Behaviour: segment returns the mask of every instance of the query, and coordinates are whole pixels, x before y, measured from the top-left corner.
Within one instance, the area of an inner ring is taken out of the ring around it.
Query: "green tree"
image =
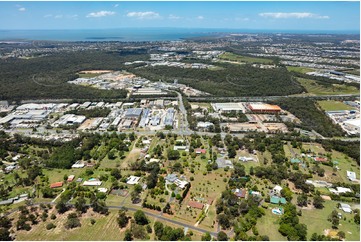
[[[149,222],[146,216],[142,210],[138,210],[134,213],[134,217],[136,224],[143,225],[145,225],[149,223]]]
[[[222,231],[220,231],[217,235],[217,240],[220,241],[228,241],[228,237],[226,233]]]
[[[125,231],[124,240],[125,241],[132,241],[133,240],[131,231],[128,229]]]
[[[322,209],[324,207],[323,202],[324,204],[324,201],[320,195],[315,195],[313,199],[313,203],[314,207],[318,209]]]
[[[332,228],[337,228],[338,224],[339,226],[339,221],[338,212],[335,210],[333,210],[330,215],[329,214],[328,221],[330,221],[332,224]]]
[[[202,241],[211,241],[212,238],[209,232],[206,232],[201,238]]]

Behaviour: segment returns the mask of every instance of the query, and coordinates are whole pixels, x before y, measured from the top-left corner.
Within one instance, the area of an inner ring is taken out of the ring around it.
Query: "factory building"
[[[143,109],[141,108],[130,108],[126,110],[124,117],[128,119],[138,119],[142,113]]]
[[[215,111],[221,113],[226,112],[237,111],[245,113],[245,108],[243,104],[241,103],[233,103],[229,102],[231,103],[212,103],[211,105]]]
[[[248,107],[251,112],[260,113],[277,113],[281,112],[281,108],[279,106],[275,105],[266,104],[262,103],[252,103],[248,105]]]
[[[164,119],[164,125],[166,126],[168,125],[173,127],[174,116],[175,110],[173,108],[169,108],[167,111],[166,115]]]

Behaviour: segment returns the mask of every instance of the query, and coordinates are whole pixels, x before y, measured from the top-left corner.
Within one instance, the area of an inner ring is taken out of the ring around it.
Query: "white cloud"
[[[148,11],[146,12],[129,12],[127,15],[127,17],[130,17],[140,19],[158,19],[162,17],[156,12]]]
[[[54,18],[57,19],[63,18],[63,15],[59,14],[60,15],[55,15]]]
[[[115,3],[114,8],[116,8],[120,5],[118,4],[116,4]]]
[[[45,17],[43,18],[49,18],[53,16],[52,14],[48,14],[43,16]]]
[[[198,16],[197,19],[202,20],[205,18],[202,16]]]
[[[23,12],[26,11],[26,8],[22,7],[18,8],[18,12],[19,11]]]
[[[266,18],[286,19],[291,18],[303,19],[304,18],[323,19],[329,19],[329,16],[321,16],[317,14],[306,12],[294,12],[290,13],[276,12],[270,12],[268,13],[259,13],[259,16]]]
[[[181,18],[181,17],[171,14],[168,16],[168,19],[176,20]]]
[[[97,12],[94,12],[90,13],[86,16],[87,18],[92,17],[102,17],[111,16],[115,14],[116,14],[116,12],[110,11],[101,11]]]

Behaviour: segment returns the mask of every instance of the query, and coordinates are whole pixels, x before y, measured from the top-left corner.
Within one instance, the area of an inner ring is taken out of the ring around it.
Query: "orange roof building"
[[[50,188],[58,188],[63,186],[63,182],[57,182],[52,184],[51,183]]]
[[[281,112],[281,108],[279,106],[275,105],[260,103],[252,103],[248,106],[250,110],[250,111],[254,112],[265,113],[277,113]]]
[[[203,209],[204,205],[204,204],[194,201],[189,201],[188,204],[188,206],[194,208],[199,209]]]

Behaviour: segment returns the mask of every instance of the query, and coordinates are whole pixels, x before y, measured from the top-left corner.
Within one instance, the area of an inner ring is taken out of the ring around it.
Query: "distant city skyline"
[[[350,30],[359,32],[360,26],[360,1],[346,2],[335,2],[331,1],[315,2],[306,1],[302,2],[261,2],[257,1],[253,2],[159,2],[65,2],[15,2],[0,2],[0,12],[1,16],[0,29],[5,30],[81,29],[141,28],[150,27],[195,28],[218,28],[241,29],[288,30],[330,30],[341,31]]]

